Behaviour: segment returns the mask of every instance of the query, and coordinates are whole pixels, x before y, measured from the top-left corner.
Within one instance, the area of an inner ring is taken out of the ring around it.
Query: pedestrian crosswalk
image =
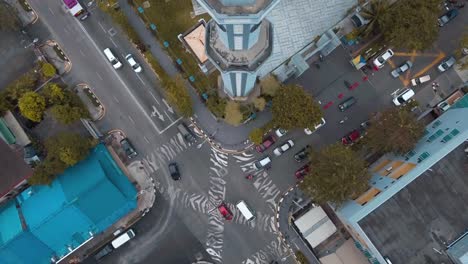
[[[280,237],[276,237],[275,239],[268,244],[263,248],[259,250],[246,259],[241,262],[243,264],[269,264],[273,260],[282,260],[282,259],[286,260],[286,258],[291,256],[289,251],[287,247],[281,239]]]

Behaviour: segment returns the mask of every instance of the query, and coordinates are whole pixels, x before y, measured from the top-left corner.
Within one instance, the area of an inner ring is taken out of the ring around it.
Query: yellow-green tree
[[[249,135],[249,140],[256,144],[261,144],[263,140],[263,136],[264,132],[263,129],[259,128],[256,128],[252,129]]]
[[[166,95],[169,102],[174,105],[180,114],[185,117],[189,117],[193,115],[193,107],[190,95],[185,84],[183,77],[179,75],[173,80],[167,82],[166,87]]]
[[[23,94],[18,103],[21,114],[25,117],[31,120],[36,122],[40,122],[42,119],[44,112],[46,108],[46,102],[43,96],[35,92],[30,91]]]
[[[266,100],[262,97],[258,97],[253,100],[254,106],[257,110],[262,111],[265,109],[266,104]]]
[[[44,77],[49,78],[50,78],[56,75],[57,72],[55,67],[51,64],[49,63],[43,63],[41,67],[41,71]]]
[[[225,121],[229,124],[234,125],[238,125],[241,123],[243,116],[240,110],[240,106],[238,102],[233,101],[229,101],[226,105],[225,112]]]

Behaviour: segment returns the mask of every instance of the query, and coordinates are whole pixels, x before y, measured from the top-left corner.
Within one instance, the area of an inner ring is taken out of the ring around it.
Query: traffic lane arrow
[[[153,106],[153,112],[151,114],[152,118],[153,117],[157,116],[161,121],[164,121],[164,117],[157,109],[153,104],[152,108]]]
[[[174,112],[173,108],[169,105],[165,99],[162,99],[163,102],[166,106],[169,112],[172,112],[170,113],[174,114]]]

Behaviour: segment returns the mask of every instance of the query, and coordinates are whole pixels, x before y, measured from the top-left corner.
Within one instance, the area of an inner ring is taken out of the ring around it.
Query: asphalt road
[[[228,156],[215,152],[208,143],[203,143],[199,148],[184,141],[174,125],[179,118],[171,113],[160,95],[155,77],[141,58],[137,57],[143,68],[143,73],[135,74],[123,59],[124,54],[131,53],[137,56],[137,52],[120,31],[113,27],[108,18],[96,10],[91,10],[91,15],[87,20],[80,22],[66,12],[60,2],[50,0],[44,1],[32,0],[31,4],[38,13],[41,20],[29,29],[30,36],[38,36],[43,40],[49,38],[57,41],[73,64],[71,71],[62,78],[71,86],[84,82],[90,86],[106,108],[106,116],[95,124],[104,132],[117,128],[123,130],[135,146],[142,160],[156,182],[161,195],[156,201],[156,207],[140,222],[135,226],[139,237],[127,247],[120,249],[112,254],[104,263],[152,263],[157,256],[166,263],[188,263],[198,258],[201,247],[205,248],[203,259],[220,263],[267,263],[272,260],[285,258],[286,262],[291,261],[274,228],[275,203],[281,192],[265,174],[259,175],[255,181],[247,181],[241,169],[252,169],[253,155]],[[234,204],[243,198],[257,213],[257,220],[248,223],[235,208]],[[101,52],[109,46],[124,64],[122,69],[114,70]],[[224,221],[216,208],[221,201],[226,201],[236,216],[231,222]],[[178,161],[182,174],[182,180],[175,182],[171,179],[167,170],[167,164],[172,161]],[[160,119],[157,112],[163,115],[164,120]],[[173,249],[182,248],[183,253]]]

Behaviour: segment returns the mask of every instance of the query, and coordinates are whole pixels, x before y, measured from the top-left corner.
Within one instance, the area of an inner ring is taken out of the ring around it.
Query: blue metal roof
[[[27,245],[39,244],[43,246],[39,256],[47,256],[47,258],[36,258],[34,263],[49,263],[53,252],[58,257],[65,255],[69,252],[68,247],[75,248],[91,237],[90,232],[95,234],[103,231],[136,207],[136,189],[115,163],[106,148],[102,145],[98,145],[91,153],[87,159],[68,169],[49,186],[34,186],[29,188],[16,198],[20,207],[28,230],[17,230],[12,234],[2,232],[0,236],[8,239],[2,239],[0,246],[0,261],[6,255],[15,256],[22,261],[9,261],[0,263],[30,263],[21,255]],[[0,215],[0,224],[4,221],[9,221],[16,214],[19,220],[18,211],[14,206],[8,211],[3,211]],[[8,260],[14,260],[10,256]]]

